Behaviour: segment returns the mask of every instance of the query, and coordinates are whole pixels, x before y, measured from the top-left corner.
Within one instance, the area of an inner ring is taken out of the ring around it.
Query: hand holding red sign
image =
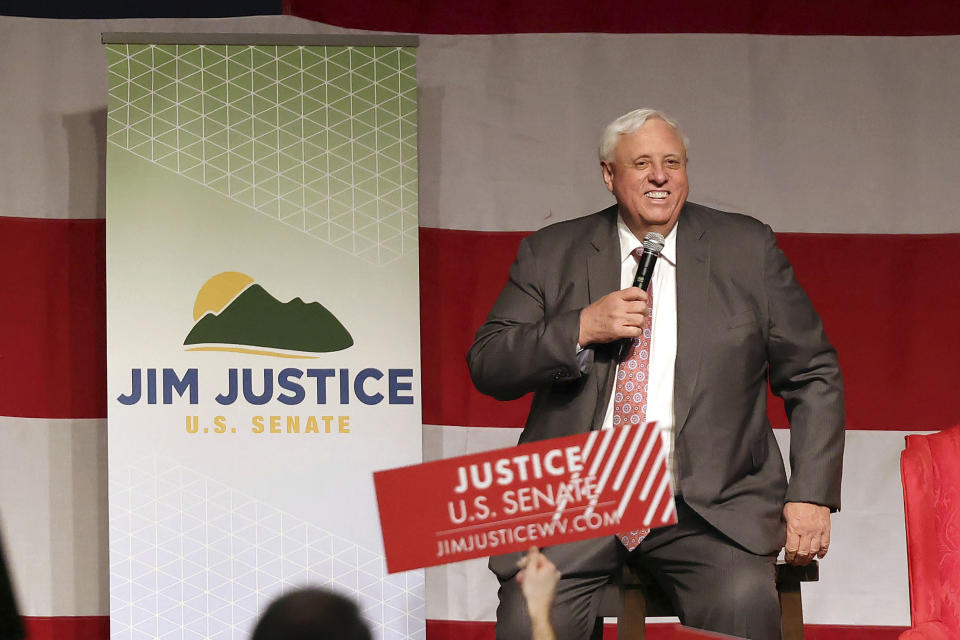
[[[558,584],[561,574],[554,564],[534,546],[528,552],[518,563],[520,569],[515,578],[521,585],[531,623],[532,636],[533,640],[555,640],[555,634],[550,621],[550,613]]]
[[[395,572],[480,557],[598,537],[640,527],[659,527],[677,522],[661,434],[654,424],[641,424],[525,444],[514,447],[374,473],[388,571]]]

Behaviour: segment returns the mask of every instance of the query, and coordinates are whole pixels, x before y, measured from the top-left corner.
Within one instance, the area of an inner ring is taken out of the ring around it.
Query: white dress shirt
[[[664,247],[656,263],[649,289],[653,295],[653,306],[646,415],[648,422],[656,422],[667,451],[668,466],[672,472],[673,465],[674,393],[675,363],[677,350],[676,233],[676,223],[665,239]],[[620,242],[621,268],[620,289],[632,286],[639,262],[632,255],[633,250],[642,246],[642,241],[635,236],[618,215],[618,234]],[[613,427],[614,393],[612,390],[601,428],[606,429]]]

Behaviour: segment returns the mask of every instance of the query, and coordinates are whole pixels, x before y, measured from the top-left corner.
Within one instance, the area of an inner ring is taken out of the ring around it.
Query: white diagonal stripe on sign
[[[613,435],[613,429],[604,429],[604,434],[596,455],[591,462],[590,466],[590,470],[587,477],[595,478],[604,458],[605,453]],[[585,511],[585,515],[591,515],[598,502],[601,490],[598,484],[593,494]]]
[[[594,430],[589,434],[581,454],[581,460],[585,466],[600,431]],[[553,523],[559,521],[564,511],[569,500],[566,492],[561,498],[556,507],[552,519]],[[580,475],[580,469],[571,473],[571,480],[579,479]],[[596,500],[592,504],[596,505]]]
[[[623,445],[631,430],[634,425],[628,425],[623,427],[614,447],[608,459],[603,472],[597,486],[597,494],[602,493],[611,474],[620,456]]]
[[[670,498],[667,502],[662,514],[661,518],[661,522],[665,523],[669,520],[671,515],[675,509],[675,500]]]
[[[592,513],[593,507],[595,507],[607,478],[610,474],[610,468],[616,460],[623,445],[623,441],[626,437],[629,426],[624,428],[624,432],[620,434],[616,444],[607,459],[607,463],[603,473],[603,478],[597,486],[593,498],[590,502],[590,506],[587,509],[587,513]],[[557,506],[553,513],[553,522],[559,521],[560,517],[567,505],[568,500],[566,494],[557,502]],[[606,448],[607,441],[613,434],[613,430],[607,430],[607,434],[602,449]],[[598,460],[594,460],[591,470],[590,476],[594,476],[596,467],[598,466]],[[580,472],[578,471],[570,475],[571,479],[575,479],[580,476]]]
[[[646,500],[651,489],[656,476],[659,472],[661,465],[665,463],[666,456],[665,451],[661,446],[658,450],[654,463],[651,465],[651,469],[640,495],[640,500]],[[659,441],[659,436],[657,433],[654,437]]]
[[[608,458],[601,477],[598,481],[594,492],[594,496],[584,514],[592,514],[593,508],[596,504],[606,485],[606,482],[618,457],[622,445],[631,428],[631,424],[621,428],[621,433],[613,450]]]
[[[613,490],[619,490],[627,473],[630,468],[630,464],[632,461],[647,429],[647,424],[645,423],[638,428],[632,440],[626,456],[615,480],[613,486]]]
[[[600,433],[600,430],[592,430],[589,435],[586,442],[581,454],[581,459],[585,464],[589,457],[595,443]]]
[[[663,496],[669,484],[669,480],[665,472],[656,493],[652,501],[651,502],[644,520],[644,524],[648,526],[652,521],[653,515],[656,511]]]
[[[658,438],[655,429],[646,429],[647,442],[644,448],[643,452],[634,469],[627,487],[624,491],[617,509],[618,516],[622,517],[626,507],[634,493],[644,467]]]
[[[596,477],[599,468],[605,453],[613,434],[613,430],[606,429],[602,441],[596,455],[592,461],[591,467],[588,476]]]
[[[600,431],[594,429],[587,438],[587,441],[583,448],[583,452],[580,454],[580,458],[583,462],[582,468],[587,466],[593,446],[597,442],[597,438],[600,434]],[[567,506],[568,499],[565,493],[557,505],[553,512],[553,522],[558,522]],[[587,509],[587,513],[591,513],[593,508],[597,503],[596,497],[600,492],[596,492]],[[570,474],[570,480],[576,480],[580,478],[580,471],[578,470]],[[587,477],[592,476],[589,473]]]

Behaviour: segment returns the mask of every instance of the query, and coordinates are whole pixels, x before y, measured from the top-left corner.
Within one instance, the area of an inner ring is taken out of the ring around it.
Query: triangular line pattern
[[[110,552],[111,638],[129,640],[148,638],[187,640],[214,638],[236,640],[249,638],[259,613],[274,598],[291,589],[308,584],[324,586],[354,598],[377,638],[424,640],[424,579],[422,571],[387,575],[384,556],[262,502],[172,460],[148,457],[110,475]]]
[[[109,83],[108,142],[213,190],[242,205],[355,256],[381,266],[417,250],[418,228],[416,49],[400,47],[197,45],[111,45],[107,47]]]

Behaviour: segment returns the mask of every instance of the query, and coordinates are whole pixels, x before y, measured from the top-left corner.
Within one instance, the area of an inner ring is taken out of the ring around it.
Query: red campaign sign
[[[677,522],[661,433],[653,423],[626,426],[519,445],[514,447],[377,472],[374,477],[388,569],[391,573],[528,549],[532,545],[547,546],[610,535],[644,527],[654,528]]]

